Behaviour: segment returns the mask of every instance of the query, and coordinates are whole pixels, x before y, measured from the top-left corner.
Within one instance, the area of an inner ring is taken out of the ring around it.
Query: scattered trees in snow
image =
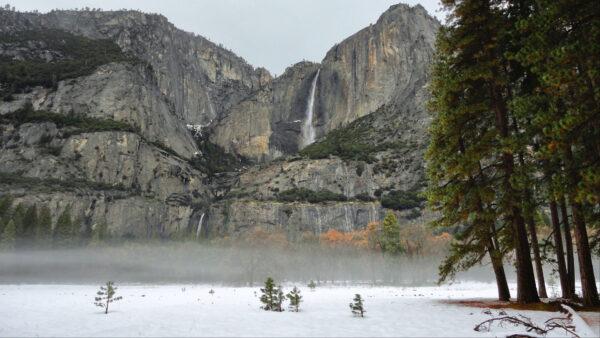
[[[100,290],[97,292],[97,296],[95,298],[95,304],[96,306],[105,308],[105,314],[108,314],[109,304],[115,301],[121,300],[122,296],[114,297],[117,287],[114,287],[114,282],[108,281],[105,286],[100,286]]]
[[[302,301],[302,297],[299,290],[294,286],[293,290],[286,295],[285,296],[281,286],[276,286],[274,280],[269,277],[265,282],[265,287],[260,289],[262,293],[260,300],[264,305],[260,307],[266,311],[271,311],[282,312],[284,311],[282,306],[284,301],[287,296],[290,302],[289,306],[292,311],[299,312],[299,305]]]

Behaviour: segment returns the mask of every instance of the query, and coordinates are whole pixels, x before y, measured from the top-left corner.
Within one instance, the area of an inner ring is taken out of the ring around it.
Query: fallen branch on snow
[[[504,316],[500,317],[491,318],[482,322],[475,327],[474,330],[479,332],[483,330],[490,331],[493,322],[499,322],[499,327],[506,323],[512,324],[516,326],[524,326],[527,332],[534,332],[539,335],[544,335],[555,329],[561,329],[577,338],[580,336],[575,333],[575,326],[571,324],[572,322],[572,316],[569,312],[566,317],[556,317],[546,320],[543,327],[538,326],[532,322],[530,318],[522,315],[514,316],[505,315],[505,312],[501,311]],[[492,315],[490,310],[488,310],[483,312]]]

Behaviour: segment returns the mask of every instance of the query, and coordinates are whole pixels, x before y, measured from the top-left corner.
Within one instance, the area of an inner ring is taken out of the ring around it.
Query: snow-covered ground
[[[527,332],[521,327],[494,325],[490,332],[475,332],[474,326],[491,317],[482,309],[444,303],[444,299],[496,298],[495,284],[464,282],[449,286],[410,287],[326,286],[320,286],[312,293],[305,285],[299,285],[304,299],[299,313],[287,311],[279,313],[260,310],[260,287],[229,287],[205,285],[120,285],[117,294],[123,296],[122,300],[111,304],[109,315],[92,303],[98,285],[0,285],[0,336],[222,336],[456,336],[501,336]],[[365,300],[366,318],[353,317],[348,306],[356,293],[361,294]],[[517,311],[508,309],[507,314],[524,314],[542,327],[544,321],[559,314],[539,311]],[[577,321],[577,334],[586,337],[595,333]],[[553,330],[549,336],[569,336],[563,331]],[[216,292],[212,295],[208,293],[211,287]],[[286,293],[293,285],[285,285]],[[495,315],[500,310],[491,310]],[[513,287],[510,292],[517,294]]]

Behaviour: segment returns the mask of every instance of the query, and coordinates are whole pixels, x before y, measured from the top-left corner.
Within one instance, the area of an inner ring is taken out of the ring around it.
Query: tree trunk
[[[510,207],[508,213],[511,219],[515,240],[515,256],[517,275],[517,301],[520,303],[528,303],[539,302],[539,298],[537,293],[534,274],[530,254],[530,250],[525,226],[519,206],[520,204],[518,193],[512,186],[510,180],[514,172],[514,161],[513,154],[509,152],[502,152],[502,165],[504,173],[504,180],[503,184],[504,192],[509,198]],[[508,138],[508,129],[507,110],[503,100],[501,88],[492,82],[491,88],[495,113],[500,137],[504,139]],[[493,70],[492,78],[496,78],[498,72]]]
[[[540,253],[536,231],[534,218],[532,214],[534,210],[533,208],[529,208],[526,218],[526,223],[531,239],[531,243],[534,255],[534,261],[536,270],[538,285],[538,293],[539,297],[544,298],[548,298],[545,283]],[[530,203],[531,199],[532,199],[530,191],[527,187],[525,190],[525,195],[526,203]],[[521,164],[524,165],[523,159],[521,157]]]
[[[564,259],[564,253],[561,233],[557,207],[556,203],[551,197],[550,203],[551,221],[552,219],[553,232],[559,275],[561,286],[562,298],[568,299],[572,298],[569,282],[569,278]]]
[[[108,313],[109,301],[111,299],[107,298],[106,300],[106,304],[105,313],[106,314]]]
[[[531,243],[534,255],[534,260],[537,278],[538,286],[538,293],[540,298],[548,298],[546,289],[545,284],[545,279],[543,274],[543,270],[540,253],[534,220],[533,216],[529,215],[527,217],[527,227],[530,234],[531,239]]]
[[[531,244],[533,250],[538,286],[538,295],[542,298],[548,298],[545,283],[542,264],[534,218],[533,215],[535,208],[531,206],[532,204],[532,197],[530,189],[527,186],[524,191],[525,195],[525,199],[524,208],[526,208],[526,224],[530,234]],[[520,166],[525,166],[525,162],[523,157],[523,153],[519,153]]]
[[[498,291],[498,299],[502,301],[510,301],[510,290],[509,290],[503,265],[502,260],[493,244],[491,237],[490,238],[487,245],[487,249],[491,260],[496,280]]]
[[[586,306],[595,306],[600,305],[594,274],[593,267],[585,222],[582,211],[582,207],[580,203],[575,202],[574,196],[570,195],[569,200],[573,221],[573,226],[575,234],[575,239],[579,263],[583,295],[583,304]],[[573,157],[570,147],[565,150],[565,163],[569,180],[574,183],[575,173],[573,166]]]
[[[570,298],[573,299],[575,298],[575,269],[574,262],[573,243],[571,233],[571,228],[569,224],[568,217],[567,207],[566,200],[563,194],[560,206],[565,237],[566,250],[567,260],[567,264],[568,282]]]

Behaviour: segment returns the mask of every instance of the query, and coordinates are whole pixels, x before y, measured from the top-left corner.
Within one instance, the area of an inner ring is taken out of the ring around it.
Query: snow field
[[[495,284],[467,282],[448,286],[406,287],[334,286],[318,286],[315,291],[297,283],[304,297],[300,307],[301,312],[268,312],[260,309],[260,287],[232,287],[204,285],[118,285],[117,295],[123,296],[123,300],[111,303],[108,315],[104,315],[102,309],[93,305],[93,298],[100,285],[0,285],[0,336],[82,336],[155,336],[339,336],[343,337],[388,336],[447,336],[490,337],[527,332],[521,327],[493,325],[491,332],[477,332],[472,329],[479,323],[489,318],[483,309],[443,303],[442,300],[453,299],[495,298],[496,294]],[[544,321],[559,314],[539,311],[518,311],[507,309],[508,315],[523,314],[542,327]],[[353,317],[348,305],[357,292],[363,296],[366,313],[366,318]],[[553,330],[549,336],[566,337],[565,331]],[[592,332],[586,326],[576,330],[585,336]],[[293,284],[283,285],[286,293],[291,290]],[[491,310],[495,315],[500,310]],[[516,293],[513,286],[510,292]],[[215,293],[209,294],[211,288]]]

